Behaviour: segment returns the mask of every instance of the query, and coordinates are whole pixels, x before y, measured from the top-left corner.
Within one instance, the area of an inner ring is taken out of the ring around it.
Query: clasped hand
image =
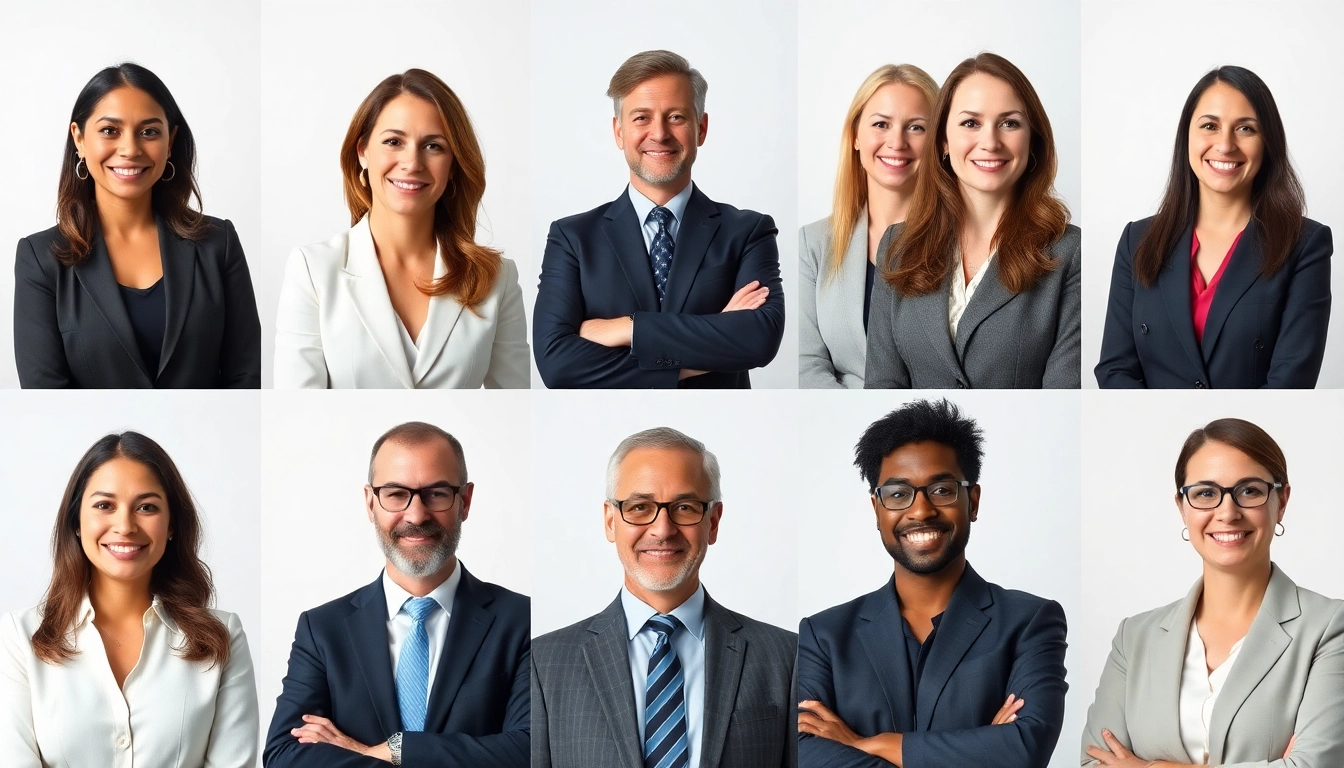
[[[373,746],[365,745],[345,735],[328,718],[314,715],[303,715],[305,725],[291,730],[291,734],[302,744],[327,743],[360,754],[376,758],[391,763],[391,750],[386,743]]]
[[[611,348],[632,346],[633,321],[629,316],[608,319],[595,318],[583,321],[579,329],[579,336],[589,341]],[[757,309],[765,303],[769,293],[769,288],[761,285],[759,281],[751,281],[738,290],[731,298],[720,313]]]
[[[799,703],[798,728],[799,732],[839,742],[898,765],[902,763],[902,734],[885,733],[865,738],[855,732],[833,712],[819,701],[805,700]],[[1026,702],[1011,693],[991,721],[991,725],[1007,724],[1016,721],[1018,712]]]

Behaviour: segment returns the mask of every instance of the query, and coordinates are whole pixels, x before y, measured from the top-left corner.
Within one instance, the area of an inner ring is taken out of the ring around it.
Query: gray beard
[[[669,183],[682,174],[686,166],[686,159],[684,158],[665,174],[661,175],[655,175],[644,166],[642,159],[629,163],[630,170],[639,178],[646,183],[653,185]]]
[[[424,578],[439,572],[455,555],[461,536],[460,520],[451,529],[445,528],[445,535],[433,544],[415,547],[412,551],[420,555],[418,559],[414,559],[397,546],[394,536],[378,528],[378,535],[380,547],[388,561],[400,572],[413,578]]]

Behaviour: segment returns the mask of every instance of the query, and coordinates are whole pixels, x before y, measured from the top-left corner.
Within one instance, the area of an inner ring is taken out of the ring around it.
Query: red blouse
[[[1194,328],[1197,341],[1202,343],[1202,338],[1208,315],[1217,287],[1244,230],[1237,234],[1213,277],[1206,285],[1196,259],[1200,246],[1200,242],[1196,233],[1192,232],[1191,265],[1191,302]]]

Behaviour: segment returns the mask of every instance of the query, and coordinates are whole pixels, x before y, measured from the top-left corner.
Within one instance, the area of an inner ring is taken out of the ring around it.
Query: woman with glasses
[[[1344,601],[1332,600],[1297,586],[1271,559],[1271,542],[1286,531],[1283,522],[1291,490],[1284,455],[1273,439],[1258,426],[1239,419],[1221,419],[1191,433],[1178,456],[1175,474],[1177,507],[1185,526],[1182,533],[1203,561],[1203,574],[1184,599],[1125,620],[1120,626],[1089,713],[1082,744],[1081,765],[1132,768],[1209,765],[1251,768],[1256,766],[1344,766]]]

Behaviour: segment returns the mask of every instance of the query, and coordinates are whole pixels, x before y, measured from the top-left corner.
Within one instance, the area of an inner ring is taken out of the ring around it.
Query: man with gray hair
[[[533,344],[538,369],[547,387],[640,388],[750,388],[748,370],[769,364],[778,350],[784,329],[784,309],[775,226],[770,216],[714,202],[691,182],[691,169],[708,130],[705,78],[679,54],[658,50],[635,54],[617,69],[607,92],[614,105],[613,131],[616,147],[623,151],[630,172],[628,187],[615,201],[553,223],[547,241],[534,313]]]
[[[607,539],[614,544],[626,576],[618,597],[600,614],[536,639],[532,659],[532,768],[793,768],[796,762],[795,718],[791,692],[797,635],[724,609],[707,594],[698,577],[708,547],[716,541],[723,509],[718,461],[701,442],[666,426],[631,435],[618,446],[608,465],[604,522]]]
[[[530,600],[526,597],[474,578],[455,558],[463,521],[467,519],[474,491],[460,441],[439,427],[411,421],[388,430],[374,443],[364,495],[366,511],[386,559],[386,569],[374,583],[300,616],[285,680],[267,739],[263,763],[269,768],[366,768],[380,764],[525,768],[528,762],[529,709]]]

